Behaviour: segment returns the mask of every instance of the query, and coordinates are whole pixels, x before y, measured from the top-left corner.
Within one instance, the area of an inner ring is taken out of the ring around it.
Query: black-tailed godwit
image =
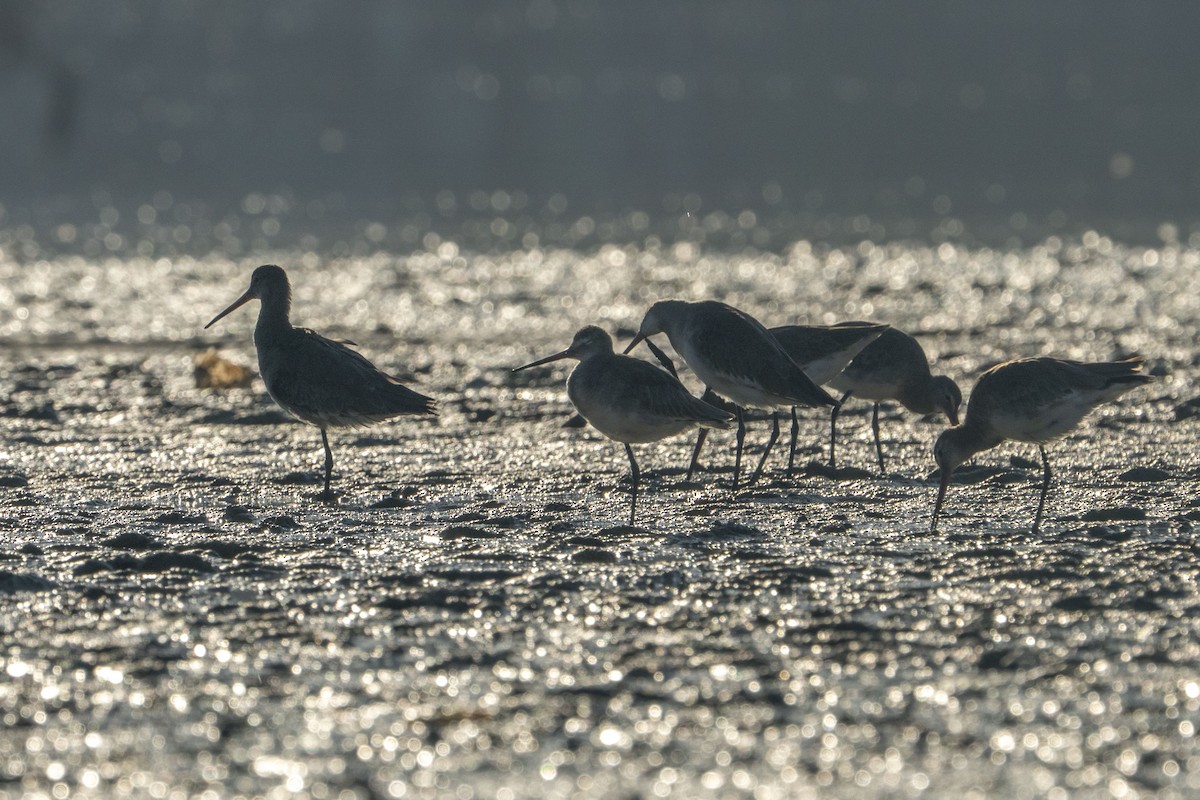
[[[362,427],[404,414],[436,414],[436,401],[401,385],[399,381],[379,370],[364,357],[342,343],[328,339],[308,329],[293,327],[289,320],[290,302],[290,285],[285,271],[276,265],[262,265],[253,272],[248,290],[206,325],[205,329],[254,298],[261,302],[254,334],[260,372],[271,397],[289,414],[320,428],[325,455],[324,490],[320,498],[326,502],[336,502],[330,487],[333,459],[327,433],[329,427]]]
[[[836,468],[836,425],[842,405],[853,396],[873,401],[872,425],[880,474],[885,472],[879,425],[879,408],[882,401],[896,400],[909,411],[920,414],[944,413],[952,425],[958,425],[958,410],[962,403],[962,393],[956,383],[945,375],[932,375],[925,352],[913,337],[894,328],[888,328],[827,383],[832,387],[844,393],[831,413],[830,466]],[[851,322],[839,325],[858,325],[863,323]]]
[[[951,475],[958,466],[978,452],[992,448],[1007,440],[1037,443],[1043,465],[1043,481],[1033,528],[1035,534],[1040,526],[1051,475],[1044,444],[1072,430],[1092,409],[1154,379],[1141,372],[1143,359],[1139,356],[1115,362],[1084,363],[1044,357],[1016,360],[993,367],[982,375],[971,393],[963,425],[945,430],[937,439],[933,452],[941,473],[932,526],[935,530]]]
[[[824,385],[845,368],[852,359],[887,329],[887,325],[867,323],[839,326],[816,326],[794,325],[771,328],[770,332],[807,376],[815,383]],[[788,475],[793,472],[799,428],[797,411],[794,406],[791,411],[792,422],[787,469]],[[687,474],[689,480],[696,467],[708,431],[700,429]],[[709,390],[702,398],[707,402],[721,404],[719,398]],[[765,461],[764,455],[751,479],[751,483],[760,475]]]
[[[568,397],[582,417],[607,437],[623,444],[631,469],[632,491],[629,525],[634,525],[640,473],[630,444],[657,441],[699,426],[728,429],[733,416],[692,396],[675,377],[647,362],[614,353],[611,336],[596,326],[587,326],[578,331],[567,349],[514,369],[518,371],[564,359],[575,359],[579,361],[567,380]]]
[[[677,353],[709,389],[737,406],[737,444],[732,488],[737,489],[745,435],[744,407],[772,411],[773,430],[752,480],[757,477],[779,434],[779,409],[797,406],[836,406],[836,401],[806,375],[765,327],[748,314],[723,303],[713,301],[693,302],[670,300],[655,303],[644,316],[637,334],[625,351],[630,352],[637,344],[658,333],[665,333]]]

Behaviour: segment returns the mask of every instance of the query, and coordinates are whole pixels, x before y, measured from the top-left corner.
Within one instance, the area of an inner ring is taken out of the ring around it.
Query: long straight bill
[[[622,353],[628,355],[639,343],[646,339],[646,337],[638,333],[635,337]]]
[[[931,528],[931,532],[936,532],[939,515],[947,490],[952,473],[942,469],[941,474],[940,481]]]
[[[572,352],[568,349],[554,354],[545,358],[535,361],[513,369],[512,372],[519,371],[572,357]]]
[[[240,307],[256,297],[249,290],[228,307],[217,315],[208,323],[204,327],[206,330],[218,321]]]
[[[678,380],[679,377],[672,361],[666,354],[649,339],[646,339],[645,342],[647,346],[660,363]]]

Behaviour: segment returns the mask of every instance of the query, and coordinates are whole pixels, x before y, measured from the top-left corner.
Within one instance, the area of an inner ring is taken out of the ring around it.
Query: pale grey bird
[[[730,428],[731,415],[692,396],[675,377],[647,362],[614,353],[611,336],[596,326],[587,326],[578,331],[567,349],[514,369],[518,371],[564,359],[575,359],[579,361],[567,380],[568,397],[583,418],[607,437],[623,444],[631,468],[632,492],[630,512],[630,526],[634,524],[640,472],[630,444],[655,441],[684,432],[698,426],[723,429]]]
[[[963,424],[942,432],[934,445],[934,454],[941,473],[932,526],[934,531],[952,473],[962,463],[977,453],[994,447],[1006,440],[1037,443],[1043,465],[1043,481],[1033,528],[1035,534],[1040,526],[1051,475],[1045,444],[1071,430],[1093,409],[1139,386],[1153,381],[1152,377],[1141,372],[1144,358],[1137,356],[1122,361],[1087,363],[1043,357],[1018,360],[998,365],[983,374],[972,391]]]

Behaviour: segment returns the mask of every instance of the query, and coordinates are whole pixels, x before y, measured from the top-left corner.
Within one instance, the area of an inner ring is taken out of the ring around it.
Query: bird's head
[[[680,311],[686,305],[681,301],[665,300],[654,303],[647,311],[643,318],[636,335],[623,352],[627,354],[633,350],[637,345],[651,336],[668,331],[675,322]]]
[[[513,369],[514,372],[564,359],[584,360],[592,356],[609,354],[613,353],[612,340],[607,332],[596,326],[586,326],[578,331],[567,349]]]
[[[940,375],[932,377],[932,393],[935,409],[945,414],[951,425],[957,426],[960,422],[958,413],[963,401],[962,393],[956,382],[947,376]]]
[[[937,522],[951,477],[955,469],[974,454],[974,450],[970,445],[968,435],[963,427],[955,427],[943,431],[936,440],[934,447],[934,456],[939,469],[939,488],[935,504],[932,526],[932,530],[936,530]]]
[[[250,285],[246,292],[204,326],[207,329],[224,317],[253,299],[258,299],[266,306],[275,307],[281,304],[285,313],[290,305],[290,286],[286,273],[281,267],[274,265],[262,265],[255,269],[251,277]]]

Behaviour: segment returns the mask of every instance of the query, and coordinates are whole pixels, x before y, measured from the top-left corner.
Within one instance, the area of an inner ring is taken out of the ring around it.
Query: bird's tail
[[[1102,370],[1107,380],[1112,383],[1128,383],[1141,384],[1153,382],[1154,377],[1143,372],[1145,357],[1141,355],[1136,355],[1128,358],[1112,362],[1105,362],[1095,365],[1098,370]]]
[[[797,367],[798,372],[803,380],[793,381],[794,399],[800,402],[796,404],[812,407],[819,407],[824,406],[835,407],[839,405],[838,401],[826,391],[810,379]]]
[[[737,407],[724,401],[710,389],[706,389],[705,394],[700,398],[693,398],[689,405],[697,424],[702,427],[721,430],[731,429],[734,416],[732,409],[736,409]]]
[[[701,420],[697,424],[701,427],[720,430],[730,430],[733,426],[733,417],[729,415],[719,416],[719,413]]]
[[[391,385],[390,395],[396,413],[437,415],[437,400],[424,395],[401,384],[389,376],[388,380]]]
[[[1143,372],[1144,362],[1144,356],[1136,355],[1128,358],[1112,362],[1103,362],[1091,365],[1094,374],[1102,380],[1104,385],[1104,395],[1106,400],[1114,399],[1138,386],[1154,382],[1154,377]]]

